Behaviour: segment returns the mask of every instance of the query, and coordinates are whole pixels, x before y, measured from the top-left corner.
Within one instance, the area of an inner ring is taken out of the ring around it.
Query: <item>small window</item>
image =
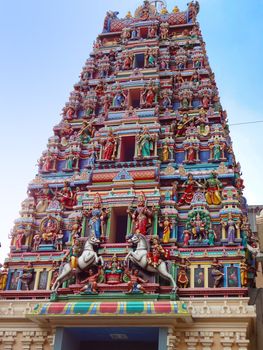
[[[135,137],[133,136],[129,136],[131,137],[122,137],[121,143],[121,147],[120,160],[122,162],[128,161],[132,161],[134,160],[135,146]]]
[[[128,218],[127,207],[120,207],[118,208],[112,208],[111,216],[110,220],[111,220],[110,224],[110,228],[109,243],[125,243],[126,241],[127,226]]]
[[[135,54],[134,67],[135,68],[144,68],[144,54]]]
[[[139,108],[140,106],[140,90],[138,89],[131,89],[129,92],[129,106],[132,106],[134,108]]]

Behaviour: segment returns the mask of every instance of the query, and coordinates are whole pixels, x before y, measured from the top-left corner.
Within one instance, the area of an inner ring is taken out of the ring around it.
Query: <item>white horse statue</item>
[[[98,254],[94,251],[93,246],[95,246],[99,244],[100,243],[99,239],[96,238],[95,235],[90,235],[86,241],[84,247],[83,251],[79,258],[78,259],[78,268],[76,269],[76,273],[80,272],[84,270],[88,267],[93,265],[97,265],[100,262],[102,266],[104,265],[104,261],[102,257],[97,255]],[[72,268],[70,264],[71,263],[67,263],[63,266],[62,270],[52,286],[52,291],[57,292],[58,289],[63,282],[69,279],[72,275]]]
[[[133,234],[131,238],[127,241],[136,245],[137,247],[135,251],[130,251],[125,258],[125,262],[127,263],[130,261],[135,264],[142,268],[142,269],[153,273],[158,274],[162,277],[169,280],[172,284],[173,288],[173,292],[177,292],[177,286],[175,281],[172,275],[168,272],[167,267],[165,261],[163,261],[155,268],[151,265],[148,262],[148,260],[147,255],[149,250],[149,246],[145,236],[144,236],[140,234]]]

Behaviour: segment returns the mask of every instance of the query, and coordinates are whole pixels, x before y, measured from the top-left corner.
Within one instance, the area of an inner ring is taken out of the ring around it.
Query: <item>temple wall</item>
[[[246,350],[256,350],[254,331],[255,310],[254,306],[248,304],[248,298],[230,298],[226,299],[214,298],[196,298],[191,300],[183,300],[187,303],[190,316],[187,318],[169,318],[161,327],[167,327],[168,331],[167,343],[166,350],[235,350],[239,349]],[[35,319],[32,313],[35,304],[42,301],[26,301],[16,300],[12,301],[0,300],[0,350],[50,350],[54,349],[54,339],[56,327],[62,327],[62,325],[69,327],[87,326],[87,323],[75,317],[70,318],[57,315],[55,319],[48,320],[48,317]],[[132,317],[123,319],[122,317],[105,317],[102,321],[101,317],[92,319],[93,326],[100,326],[104,325],[131,326],[135,318],[136,326],[156,326],[160,327],[160,320],[156,316],[140,318]]]

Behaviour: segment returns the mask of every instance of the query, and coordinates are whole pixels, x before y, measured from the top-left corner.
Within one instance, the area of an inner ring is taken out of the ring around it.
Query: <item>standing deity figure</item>
[[[201,107],[199,114],[199,116],[196,121],[197,127],[197,131],[199,135],[203,136],[207,136],[209,134],[210,130],[210,128],[208,124],[208,118],[206,114],[206,111],[202,108]]]
[[[208,147],[210,147],[211,155],[210,157],[215,161],[220,161],[222,157],[223,159],[224,157],[224,151],[225,145],[220,143],[218,139],[215,139],[213,144]]]
[[[170,153],[169,145],[168,145],[167,141],[165,141],[162,146],[162,158],[163,162],[165,162],[169,161],[169,157]]]
[[[113,98],[112,105],[112,107],[117,108],[115,109],[123,108],[125,107],[127,98],[127,93],[125,93],[121,90],[120,90],[118,91],[117,91]]]
[[[151,80],[149,84],[146,88],[144,92],[141,92],[141,104],[146,106],[147,107],[153,107],[154,103],[155,103],[156,95],[156,89],[154,86],[152,81]]]
[[[24,228],[25,227],[18,227],[13,235],[15,238],[15,248],[16,250],[20,250],[22,249],[23,241],[23,240],[25,236],[25,232],[26,232]]]
[[[191,163],[196,163],[196,162],[198,158],[198,152],[199,146],[198,144],[193,142],[190,142],[184,146],[184,148],[186,152],[186,161],[184,162]]]
[[[105,225],[107,221],[108,215],[108,214],[107,210],[103,210],[102,208],[102,204],[100,195],[97,193],[94,199],[93,209],[84,212],[84,215],[89,219],[88,224],[89,234],[94,233],[97,239],[101,239],[105,237]]]
[[[151,38],[155,38],[157,33],[157,30],[156,26],[152,26],[148,28],[148,38],[153,39]]]
[[[152,217],[154,212],[154,208],[152,208],[152,210],[148,209],[146,204],[146,200],[145,196],[143,192],[141,192],[138,198],[138,203],[137,207],[133,212],[131,208],[128,209],[128,213],[131,215],[133,226],[132,233],[139,233],[143,235],[147,235],[148,234],[148,230],[151,229],[152,225]]]
[[[147,262],[155,268],[160,265],[161,262],[165,260],[168,260],[170,256],[168,250],[163,248],[159,241],[159,238],[157,237],[153,237],[151,241],[150,250],[150,251],[147,255]]]
[[[122,66],[123,70],[128,70],[132,69],[133,65],[133,55],[128,53],[127,53],[123,55],[123,64]]]
[[[157,51],[155,51],[152,49],[148,49],[148,50],[145,56],[145,67],[155,67],[156,63],[156,61]]]
[[[5,290],[7,282],[8,274],[8,266],[5,262],[3,266],[0,263],[0,291],[3,290],[1,291]]]
[[[153,142],[154,140],[152,136],[150,135],[148,127],[144,126],[143,131],[141,134],[137,135],[137,136],[138,156],[143,158],[152,156],[151,155],[151,151],[153,151],[153,146],[154,148]]]
[[[187,275],[187,271],[189,267],[190,263],[190,262],[188,259],[182,258],[181,262],[178,267],[179,267],[177,278],[178,286],[180,288],[187,288],[189,283],[189,279]]]
[[[228,217],[227,221],[222,220],[221,223],[223,227],[227,229],[227,239],[229,244],[233,244],[235,239],[236,233],[236,229],[238,229],[239,228],[238,223],[239,222],[235,222],[232,216],[231,211],[228,215]]]
[[[172,200],[176,202],[178,201],[178,181],[174,181],[172,184]]]
[[[222,188],[222,182],[217,178],[217,174],[214,170],[211,174],[210,178],[207,179],[205,183],[206,187],[206,191],[205,196],[206,200],[209,205],[218,205],[221,203],[220,188]]]
[[[190,223],[192,230],[193,239],[196,239],[200,241],[205,238],[206,234],[206,224],[205,219],[203,219],[201,218],[199,213],[197,213],[196,217],[191,219]]]
[[[163,229],[163,235],[162,239],[163,243],[169,243],[170,239],[171,231],[173,226],[168,216],[169,215],[165,215],[163,222],[159,222],[160,227],[164,228]]]
[[[182,186],[183,188],[184,186],[185,190],[183,194],[178,203],[179,206],[185,204],[190,205],[194,195],[195,191],[196,188],[200,188],[203,186],[198,183],[198,182],[194,180],[193,176],[190,172],[188,175],[188,179],[186,180]]]
[[[213,246],[215,242],[216,236],[215,232],[212,228],[212,226],[211,226],[208,231],[208,244],[211,246]]]
[[[223,266],[218,260],[217,258],[214,258],[212,265],[211,263],[212,270],[211,274],[214,280],[214,284],[213,286],[214,288],[218,288],[219,287],[224,276],[224,273],[222,272]]]
[[[247,287],[248,281],[248,264],[246,262],[246,258],[243,258],[240,264],[241,280],[241,287]]]
[[[108,132],[108,136],[107,136],[106,140],[103,141],[104,145],[103,151],[102,154],[102,159],[105,160],[113,160],[115,159],[116,147],[116,142],[117,144],[116,138],[113,134],[113,130],[112,132],[111,128]]]
[[[36,251],[37,251],[41,242],[41,235],[38,233],[36,233],[33,237],[33,250]]]

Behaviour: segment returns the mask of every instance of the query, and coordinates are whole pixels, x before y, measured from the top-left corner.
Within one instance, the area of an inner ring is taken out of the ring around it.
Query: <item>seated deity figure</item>
[[[58,219],[50,215],[49,215],[41,221],[40,226],[41,237],[43,242],[45,243],[50,242],[54,242],[56,238],[56,234],[58,233],[59,229],[59,223]]]
[[[78,266],[78,258],[81,254],[83,250],[81,243],[77,238],[68,250],[63,258],[64,261],[66,261],[69,256],[70,261],[70,265],[73,271],[74,272],[75,272]]]
[[[76,203],[75,193],[72,190],[68,181],[66,181],[64,182],[64,186],[58,193],[59,201],[64,209],[72,209],[73,207]]]
[[[170,257],[169,252],[168,250],[163,248],[159,241],[159,238],[155,236],[151,239],[150,251],[147,255],[147,262],[155,268],[157,268],[160,264],[161,262],[169,259]]]
[[[134,211],[130,208],[129,207],[128,212],[131,216],[133,225],[132,232],[133,233],[138,233],[143,235],[147,235],[152,226],[152,219],[154,211],[153,207],[151,211],[148,207],[147,209],[145,194],[142,191],[138,198],[138,203],[137,207]]]

